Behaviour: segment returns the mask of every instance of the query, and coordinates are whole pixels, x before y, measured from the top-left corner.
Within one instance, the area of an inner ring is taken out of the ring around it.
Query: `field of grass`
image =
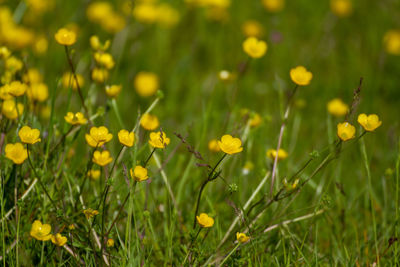
[[[91,0],[73,1],[49,0],[0,0],[0,252],[0,265],[5,266],[400,266],[400,2],[396,0],[336,0],[326,1],[286,0]]]

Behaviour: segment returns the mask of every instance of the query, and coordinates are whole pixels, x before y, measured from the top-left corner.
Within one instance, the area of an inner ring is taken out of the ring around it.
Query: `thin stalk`
[[[218,266],[221,267],[219,266],[223,266],[223,265],[231,256],[238,248],[241,244],[239,241],[238,243],[232,250],[223,260]]]

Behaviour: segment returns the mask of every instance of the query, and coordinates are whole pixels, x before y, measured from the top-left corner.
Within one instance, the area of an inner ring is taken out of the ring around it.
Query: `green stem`
[[[240,242],[238,242],[238,243],[232,250],[224,259],[220,264],[219,267],[223,265],[230,257],[237,249],[240,245]]]

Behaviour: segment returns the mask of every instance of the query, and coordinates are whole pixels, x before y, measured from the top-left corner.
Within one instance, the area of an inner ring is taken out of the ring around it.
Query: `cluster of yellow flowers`
[[[116,12],[110,2],[102,1],[93,1],[88,7],[86,11],[87,18],[92,22],[99,25],[106,31],[113,34],[120,32],[126,25],[126,21],[124,17],[120,14]]]
[[[185,0],[186,3],[191,7],[197,7],[204,8],[205,10],[206,16],[209,20],[216,21],[224,22],[228,20],[229,18],[229,14],[228,10],[231,4],[231,0]]]
[[[365,115],[364,113],[359,115],[357,120],[359,124],[363,127],[365,131],[370,132],[371,132],[378,128],[382,123],[379,118],[376,114]],[[356,130],[354,126],[347,122],[342,122],[344,123],[339,123],[337,126],[337,134],[339,138],[343,141],[346,141],[354,138]]]
[[[179,22],[180,18],[179,12],[170,5],[166,3],[159,3],[156,1],[138,1],[139,3],[135,5],[132,11],[133,16],[138,22],[146,24],[153,24],[157,23],[161,26],[169,28],[175,26]]]
[[[48,224],[44,224],[39,220],[35,220],[33,224],[32,225],[30,232],[30,236],[40,241],[46,241],[51,240],[51,242],[57,246],[64,246],[67,242],[67,237],[61,235],[61,233],[51,234],[51,226]]]

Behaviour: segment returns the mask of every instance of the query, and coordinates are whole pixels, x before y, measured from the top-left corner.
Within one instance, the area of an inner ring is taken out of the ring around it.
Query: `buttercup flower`
[[[59,233],[56,234],[51,236],[51,239],[52,243],[58,246],[64,246],[67,242],[67,237],[63,236]]]
[[[261,40],[259,40],[255,37],[248,37],[243,43],[243,49],[246,54],[253,58],[260,58],[266,53],[267,49],[267,43]]]
[[[92,127],[90,130],[90,134],[86,134],[85,137],[86,140],[88,144],[92,147],[97,147],[101,146],[105,143],[109,142],[112,138],[113,137],[111,133],[109,133],[107,128],[105,126],[101,126],[99,127]]]
[[[400,55],[400,29],[396,29],[398,30],[390,30],[385,33],[383,40],[385,51],[390,54],[395,55]]]
[[[43,82],[43,77],[39,70],[35,68],[29,68],[26,73],[22,76],[23,81],[28,84],[32,84],[39,83]]]
[[[73,90],[77,90],[78,86],[77,86],[78,84],[80,89],[81,88],[84,86],[85,81],[84,77],[80,74],[76,74],[76,76],[78,83],[76,81],[72,73],[71,72],[67,72],[63,74],[62,79],[62,86],[65,88],[72,88]]]
[[[311,72],[307,71],[308,70],[304,67],[302,66],[298,66],[290,70],[290,76],[293,82],[297,84],[297,85],[304,86],[309,84],[312,79],[313,76]]]
[[[99,214],[100,213],[96,210],[94,210],[90,208],[83,210],[83,212],[85,215],[87,219],[89,219]]]
[[[149,114],[150,113],[146,113],[144,114],[143,114],[140,121],[140,125],[145,129],[148,130],[154,130],[159,127],[159,121],[157,117],[157,116]]]
[[[96,151],[94,152],[92,161],[96,164],[100,165],[101,166],[105,166],[110,163],[111,163],[113,159],[110,155],[109,151],[106,150],[101,152],[100,151]]]
[[[92,49],[96,51],[103,51],[107,50],[110,46],[111,43],[110,40],[107,40],[103,45],[100,41],[99,37],[95,35],[90,37],[90,44]]]
[[[214,219],[211,217],[209,217],[206,213],[201,213],[200,216],[196,216],[196,217],[198,223],[201,227],[206,228],[212,227],[214,223]]]
[[[49,94],[47,85],[43,83],[37,83],[33,84],[30,84],[32,85],[28,88],[27,93],[28,97],[32,100],[40,102],[45,102],[43,101],[47,100]]]
[[[221,151],[221,150],[218,144],[218,140],[214,139],[213,139],[209,141],[208,145],[208,149],[212,152],[217,152]]]
[[[143,181],[148,179],[148,171],[147,169],[143,167],[138,165],[133,170],[131,167],[130,172],[130,174],[133,179],[139,182]]]
[[[20,103],[17,103],[17,106],[14,99],[7,99],[9,100],[5,100],[2,105],[2,114],[8,118],[9,119],[17,119],[19,114],[21,116],[24,110],[24,105]]]
[[[99,68],[94,68],[92,71],[91,76],[93,81],[100,84],[105,82],[108,78],[109,77],[109,73],[107,69]]]
[[[281,11],[284,7],[285,1],[283,0],[262,0],[262,2],[265,8],[266,9],[271,12],[277,12]]]
[[[6,85],[0,87],[0,99],[4,100],[8,100],[13,99],[13,97],[10,93],[9,91],[10,87],[7,83]]]
[[[75,113],[75,114],[71,112],[67,112],[66,116],[64,116],[65,121],[70,124],[73,125],[82,125],[87,123],[87,119],[85,117],[83,113],[79,112]]]
[[[263,33],[263,28],[261,24],[257,21],[253,20],[247,20],[242,26],[242,32],[248,37],[260,37]]]
[[[251,238],[244,233],[237,232],[236,235],[237,241],[242,244],[248,242],[250,239]]]
[[[328,102],[327,107],[328,112],[334,116],[338,117],[346,115],[349,111],[349,109],[348,105],[338,98],[336,98]]]
[[[373,114],[367,115],[363,113],[358,116],[358,123],[367,131],[373,131],[379,127],[382,123],[379,119],[379,117],[375,114]]]
[[[76,33],[73,31],[69,30],[65,28],[62,28],[58,30],[54,37],[55,37],[55,39],[59,44],[67,46],[73,45],[76,41]]]
[[[5,155],[8,159],[12,160],[15,164],[21,164],[27,159],[28,155],[27,151],[21,143],[17,143],[13,144],[7,144],[5,148]]]
[[[149,143],[152,147],[157,148],[159,148],[163,149],[164,148],[170,143],[170,139],[166,136],[165,132],[162,132],[162,134],[159,132],[151,132],[150,134],[150,138]]]
[[[107,240],[107,247],[114,247],[115,242],[114,241],[114,240],[110,238],[108,239]]]
[[[105,87],[105,91],[108,97],[113,98],[117,97],[121,91],[122,87],[121,85],[110,85],[112,86],[107,86]]]
[[[230,134],[222,136],[222,137],[220,141],[218,141],[218,144],[221,150],[227,154],[233,154],[241,152],[243,149],[241,140],[238,138],[233,138]]]
[[[111,69],[114,67],[115,63],[113,58],[111,54],[107,53],[100,52],[96,52],[94,55],[94,58],[96,62],[99,66],[105,67],[107,69]]]
[[[339,123],[337,126],[337,134],[340,139],[344,141],[350,140],[351,139],[355,137],[355,134],[356,130],[354,126],[347,122],[342,122],[344,123]]]
[[[277,153],[276,154],[276,149],[268,149],[266,153],[267,157],[271,159],[271,160],[275,160]],[[279,149],[278,154],[278,160],[282,160],[287,158],[288,157],[288,153],[283,149]]]
[[[37,220],[36,219],[32,225],[30,232],[30,236],[40,241],[45,241],[50,240],[52,236],[50,232],[51,232],[51,226],[48,224],[42,224],[41,221]]]
[[[19,81],[13,81],[7,86],[9,86],[8,93],[14,97],[21,96],[26,92],[28,87],[26,84],[22,83]]]
[[[123,129],[118,132],[118,134],[119,142],[123,145],[128,147],[132,147],[134,143],[135,137],[134,133]]]
[[[330,2],[330,6],[331,10],[336,16],[341,17],[346,17],[352,14],[352,2],[349,0],[331,0]]]
[[[147,97],[151,96],[155,94],[159,87],[159,82],[158,77],[155,73],[147,72],[139,72],[136,76],[134,82],[134,86],[138,94],[143,97]]]
[[[40,135],[40,131],[37,129],[32,129],[32,128],[28,126],[24,126],[19,130],[18,134],[22,142],[28,144],[34,144],[41,141]]]
[[[255,114],[250,115],[249,123],[250,127],[256,127],[260,125],[262,121],[262,120],[261,116],[257,113],[253,113]]]
[[[99,170],[92,169],[88,171],[87,175],[93,180],[98,180],[101,174],[100,170]]]

